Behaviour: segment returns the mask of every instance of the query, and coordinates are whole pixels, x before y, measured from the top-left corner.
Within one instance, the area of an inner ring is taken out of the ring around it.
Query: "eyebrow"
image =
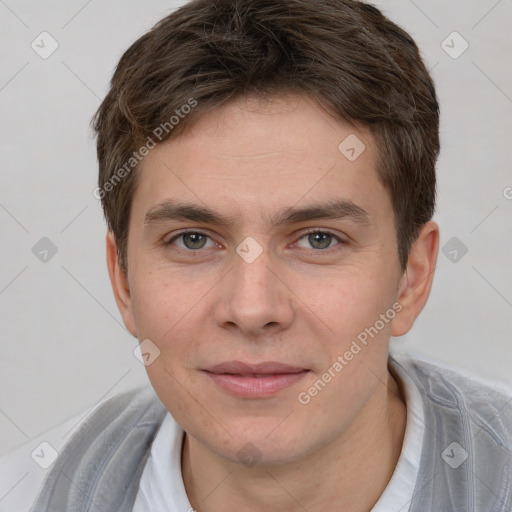
[[[333,200],[299,208],[289,207],[283,209],[271,218],[271,225],[275,227],[313,220],[326,219],[334,220],[347,218],[361,224],[370,224],[371,218],[369,213],[349,200]],[[227,227],[233,226],[239,222],[239,216],[226,216],[206,207],[190,203],[184,203],[169,199],[159,203],[146,212],[144,222],[146,226],[170,220],[186,220],[201,223],[207,223]]]

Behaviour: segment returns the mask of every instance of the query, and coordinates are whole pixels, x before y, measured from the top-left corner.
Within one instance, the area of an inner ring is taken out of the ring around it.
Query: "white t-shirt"
[[[178,511],[189,512],[193,511],[186,493],[181,472],[181,449],[185,433],[168,412],[155,438],[141,478],[139,489],[132,512],[150,512]],[[407,511],[412,497],[418,473],[422,449],[424,429],[424,418],[423,403],[417,387],[400,364],[400,356],[393,355],[397,363],[392,366],[402,384],[405,395],[407,414],[406,427],[402,451],[393,475],[383,493],[370,512],[384,512]]]

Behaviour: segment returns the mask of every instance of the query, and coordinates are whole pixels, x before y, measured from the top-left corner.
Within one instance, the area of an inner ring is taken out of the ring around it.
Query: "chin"
[[[221,443],[211,439],[205,439],[207,445],[211,451],[228,460],[235,463],[241,463],[247,467],[285,464],[301,458],[308,453],[306,436],[295,427],[293,431],[289,429],[280,430],[283,425],[278,426],[280,421],[270,420],[255,422],[249,425],[238,425],[231,428],[226,424],[227,431],[233,433],[233,437],[225,437]]]

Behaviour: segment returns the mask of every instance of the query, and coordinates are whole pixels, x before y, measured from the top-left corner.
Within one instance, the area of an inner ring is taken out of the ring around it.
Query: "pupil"
[[[189,248],[195,248],[195,249],[203,247],[204,245],[205,240],[204,240],[202,235],[195,233],[186,233],[183,238],[184,240],[185,245]],[[191,244],[187,243],[187,240],[191,240]]]
[[[319,242],[320,246],[315,248],[327,248],[330,244],[330,243],[332,236],[326,233],[317,233],[309,236],[309,240],[312,246],[315,247],[315,243]]]

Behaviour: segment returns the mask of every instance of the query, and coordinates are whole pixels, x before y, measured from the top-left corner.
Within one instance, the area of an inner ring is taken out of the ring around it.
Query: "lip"
[[[295,384],[303,378],[310,371],[302,367],[293,366],[276,362],[266,362],[254,364],[249,364],[238,361],[229,361],[211,367],[203,371],[211,380],[221,388],[231,394],[243,398],[262,398],[271,397],[283,390]]]
[[[232,374],[239,375],[262,374],[283,374],[298,373],[307,369],[303,367],[293,366],[277,362],[266,362],[250,364],[234,360],[221,363],[213,366],[206,369],[206,371],[217,374]]]

